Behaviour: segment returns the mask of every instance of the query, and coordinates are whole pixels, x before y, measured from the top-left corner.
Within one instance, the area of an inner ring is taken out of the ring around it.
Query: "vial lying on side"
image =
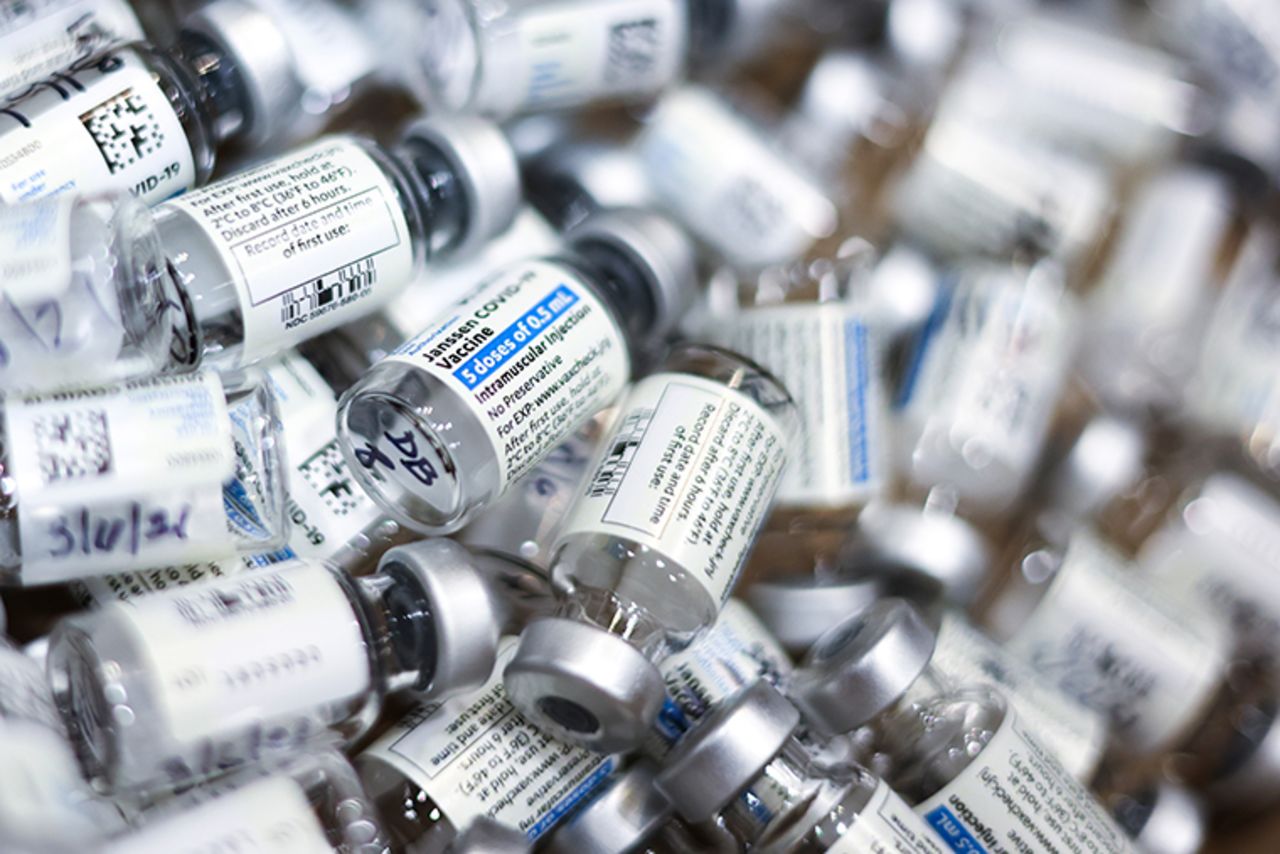
[[[445,850],[445,854],[528,854],[531,850],[531,844],[525,835],[518,830],[500,824],[484,816],[475,819],[463,834],[459,837]]]
[[[79,751],[86,776],[119,791],[173,788],[261,757],[297,749],[331,730],[350,742],[369,728],[388,693],[409,692],[442,695],[483,683],[492,669],[501,617],[471,554],[454,543],[437,539],[388,551],[376,574],[358,579],[317,562],[300,561],[138,598],[65,619],[54,632],[49,651],[49,674],[58,706]]]
[[[794,735],[801,722],[799,711],[766,682],[755,682],[709,716],[670,754],[654,784],[686,822],[709,825],[738,842],[742,849],[788,852],[830,851],[851,852],[878,850],[940,854],[944,849],[931,831],[887,784],[858,766],[817,766],[805,745]]]
[[[421,533],[447,533],[459,530],[616,397],[630,377],[635,359],[678,321],[696,281],[692,252],[685,237],[665,220],[647,213],[627,211],[607,214],[582,226],[568,239],[570,254],[515,264],[490,277],[431,326],[376,365],[339,400],[339,441],[358,482],[390,517]]]
[[[780,383],[758,366],[726,350],[695,344],[676,345],[659,371],[636,383],[626,398],[553,548],[552,574],[560,604],[556,617],[532,621],[504,675],[509,698],[525,715],[560,739],[606,751],[636,747],[656,718],[666,693],[656,664],[709,629],[732,592],[748,552],[768,512],[796,426],[795,404]]]
[[[145,37],[142,27],[128,0],[39,0],[32,2],[7,4],[0,14],[0,55],[5,58],[0,74],[0,98],[16,92],[97,53],[114,43],[135,41]]]
[[[273,551],[284,545],[287,530],[280,428],[273,397],[261,383],[229,390],[211,373],[194,373],[43,396],[15,396],[3,402],[4,469],[9,487],[4,505],[0,576],[6,584],[40,585],[100,574]]]

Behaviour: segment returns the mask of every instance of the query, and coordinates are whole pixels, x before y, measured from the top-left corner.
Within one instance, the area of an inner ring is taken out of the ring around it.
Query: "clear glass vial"
[[[34,0],[34,2],[7,3],[0,10],[0,55],[6,58],[4,71],[0,78],[0,97],[7,96],[89,57],[115,42],[130,42],[143,38],[142,27],[128,0]]]
[[[795,735],[801,719],[798,711],[775,688],[757,681],[713,712],[670,754],[654,784],[686,822],[713,827],[739,843],[742,849],[795,853],[828,851],[905,850],[937,854],[944,849],[910,808],[882,781],[857,766],[818,766],[806,746]]]
[[[308,851],[331,851],[340,854],[385,854],[388,842],[377,815],[350,763],[337,750],[325,749],[240,770],[203,789],[192,790],[142,815],[141,828],[100,848],[103,854],[160,854],[199,845],[209,850],[250,850],[266,854]]]
[[[630,377],[637,354],[674,326],[689,300],[696,278],[692,250],[686,238],[666,220],[637,210],[610,213],[585,223],[568,238],[569,254],[513,264],[494,274],[422,332],[370,369],[339,401],[338,424],[340,443],[358,482],[391,517],[420,533],[448,533],[459,529],[615,398]]]
[[[120,790],[175,787],[264,756],[297,749],[330,730],[350,742],[369,728],[389,693],[410,692],[443,695],[483,683],[493,667],[500,622],[497,606],[470,553],[451,541],[433,540],[393,549],[384,556],[377,574],[359,579],[317,562],[296,561],[136,599],[67,618],[54,631],[49,652],[49,673],[56,701],[78,749],[87,776]]]
[[[552,574],[560,604],[556,617],[533,621],[523,634],[517,654],[504,673],[509,697],[524,714],[558,738],[606,752],[636,746],[653,723],[665,694],[657,663],[708,630],[733,590],[749,550],[769,510],[796,426],[795,406],[784,387],[761,367],[731,352],[702,345],[676,345],[659,371],[636,383],[624,401],[553,548]]]
[[[273,551],[284,545],[287,529],[281,435],[274,398],[261,382],[226,389],[217,376],[204,372],[45,395],[13,396],[4,401],[2,441],[6,488],[0,527],[0,576],[6,584],[38,585],[109,573]]]
[[[397,144],[388,148],[360,137],[330,136],[156,208],[155,225],[182,296],[183,313],[175,313],[174,323],[180,327],[173,357],[176,367],[205,363],[225,372],[260,359],[379,309],[410,285],[430,260],[475,249],[509,226],[518,209],[520,194],[516,159],[500,129],[479,118],[438,116],[420,120],[406,128]]]

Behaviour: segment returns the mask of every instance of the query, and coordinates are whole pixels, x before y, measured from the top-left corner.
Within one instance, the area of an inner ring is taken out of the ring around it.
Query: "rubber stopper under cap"
[[[469,551],[452,540],[440,538],[424,540],[394,548],[385,553],[379,563],[378,571],[396,577],[410,577],[419,584],[428,601],[436,639],[436,662],[429,684],[416,686],[418,690],[432,696],[442,696],[482,685],[491,677],[496,660],[500,618],[483,576]]]
[[[503,672],[507,698],[533,722],[561,740],[606,753],[634,749],[648,735],[665,699],[665,684],[660,672],[642,653],[622,639],[594,626],[560,618],[543,618],[531,622],[522,634],[515,654]]]
[[[661,335],[677,325],[692,305],[697,289],[698,278],[696,250],[686,234],[663,216],[636,209],[617,209],[594,214],[567,233],[566,240],[571,247],[579,248],[594,243],[603,243],[628,256],[649,280],[655,303],[655,321],[652,335]]]
[[[756,778],[770,761],[780,753],[800,721],[800,712],[767,682],[757,681],[726,701],[705,718],[680,742],[664,764],[663,770],[655,780],[655,786],[671,803],[681,816],[692,823],[711,819]]]
[[[297,111],[304,94],[303,85],[296,72],[296,62],[287,40],[271,16],[255,5],[241,0],[216,0],[199,9],[183,20],[181,29],[202,34],[211,40],[234,62],[236,71],[249,99],[247,123],[233,135],[252,146],[261,145],[281,133]]]
[[[438,150],[451,164],[467,200],[466,230],[452,250],[454,257],[466,256],[509,228],[519,210],[522,194],[518,162],[510,143],[500,128],[489,120],[476,116],[440,114],[419,120],[406,127],[404,138],[424,141]]]
[[[669,820],[673,810],[669,802],[654,786],[655,768],[641,760],[621,775],[600,795],[554,832],[547,850],[551,854],[612,854],[635,850]]]
[[[990,550],[981,534],[964,520],[950,514],[926,511],[914,505],[898,504],[875,504],[866,508],[859,518],[856,543],[868,549],[866,553],[855,553],[855,559],[868,559],[874,564],[886,565],[890,569],[906,569],[937,583],[948,600],[964,605],[972,601],[985,582],[991,562]]]
[[[885,597],[882,580],[878,576],[824,583],[808,578],[754,583],[747,589],[745,596],[753,611],[788,652],[797,655],[807,652],[823,634]]]
[[[936,634],[917,610],[903,600],[889,599],[878,603],[860,615],[831,630],[819,640],[792,679],[790,697],[814,727],[827,735],[847,734],[891,706],[904,694],[929,663],[936,643]]]

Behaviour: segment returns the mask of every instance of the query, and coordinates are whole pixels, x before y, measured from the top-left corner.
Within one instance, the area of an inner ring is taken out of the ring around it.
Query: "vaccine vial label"
[[[18,523],[25,583],[45,583],[120,570],[231,556],[235,549],[223,507],[223,484],[236,471],[230,424],[222,388],[216,376],[209,374],[160,378],[83,391],[13,398],[5,403],[5,427],[9,461],[18,489]]]
[[[1099,854],[1117,854],[1134,851],[1128,839],[1084,788],[1035,739],[1010,711],[989,742],[963,771],[915,809],[952,852],[1033,851],[1087,851]]]
[[[32,88],[25,95],[0,106],[0,201],[11,204],[63,193],[88,194],[107,191],[127,191],[151,205],[189,189],[196,181],[193,157],[184,127],[141,56],[133,50],[123,49],[75,64]]]
[[[295,353],[290,353],[266,366],[264,374],[278,405],[291,469],[286,507],[291,527],[290,546],[297,555],[306,558],[329,559],[382,517],[380,511],[353,479],[335,437],[337,404],[332,391],[310,363]]]
[[[1101,714],[1087,707],[1009,653],[958,614],[948,613],[942,619],[931,664],[955,685],[971,686],[988,685],[997,689],[1065,769],[1083,783],[1091,778],[1101,757],[1107,738],[1106,721]]]
[[[1107,714],[1117,736],[1137,752],[1170,745],[1199,715],[1225,674],[1229,646],[1225,633],[1201,614],[1181,609],[1137,576],[1138,571],[1087,531],[1074,534],[1055,578],[1022,627],[1009,640],[1005,647],[1087,706]]]
[[[840,507],[864,504],[882,492],[887,478],[888,457],[885,442],[886,403],[882,387],[876,339],[858,310],[835,303],[785,306],[745,310],[734,318],[728,346],[760,363],[781,380],[795,400],[800,416],[801,432],[778,489],[778,503],[785,505]]]
[[[54,299],[67,290],[72,278],[71,237],[71,216],[74,202],[69,196],[22,205],[0,206],[0,288],[7,304],[19,306]]]
[[[885,782],[881,781],[876,786],[866,805],[857,813],[848,817],[847,829],[827,850],[832,854],[943,854],[944,850],[933,832],[921,819]]]
[[[181,851],[249,851],[267,854],[331,854],[333,849],[315,812],[298,783],[286,777],[276,776],[266,778],[208,801],[192,809],[166,818],[104,848],[105,854],[170,854]]]
[[[526,834],[531,841],[539,838],[602,785],[617,767],[614,758],[556,742],[528,722],[506,698],[501,675],[515,652],[515,639],[503,639],[491,680],[480,689],[436,704],[420,705],[362,753],[359,760],[377,760],[387,764],[424,791],[454,827],[464,828],[482,815]]]
[[[273,565],[295,557],[289,550],[280,552],[143,570],[129,571],[80,579],[71,585],[72,594],[87,608],[98,607],[111,602],[128,602],[139,597],[213,580],[223,580],[246,571]]]
[[[748,269],[788,262],[802,256],[815,241],[833,234],[837,226],[837,209],[813,182],[798,172],[756,132],[711,93],[698,87],[685,87],[664,97],[634,143],[658,198],[690,229],[734,265]]]
[[[721,700],[761,677],[775,685],[783,681],[793,669],[789,656],[745,604],[731,597],[726,603],[713,627],[692,645],[663,661],[660,666],[667,689],[667,696],[655,726],[662,741],[654,755],[661,755]]]
[[[369,313],[403,289],[412,276],[414,259],[413,239],[401,209],[395,185],[362,143],[350,137],[330,137],[171,202],[218,249],[227,275],[237,289],[244,323],[243,362],[252,362]],[[169,224],[173,241],[182,240],[181,225]]]
[[[170,736],[184,744],[250,728],[267,719],[285,719],[361,696],[371,688],[369,654],[362,629],[343,588],[328,569],[311,563],[292,563],[275,570],[250,573],[144,597],[127,604],[110,604],[105,608],[137,634]]]
[[[145,35],[127,0],[26,0],[0,5],[0,96],[13,94],[99,52],[113,43],[140,40]]]
[[[722,605],[731,592],[747,552],[769,508],[786,460],[787,438],[773,418],[752,400],[720,383],[688,374],[656,373],[635,384],[619,411],[612,435],[603,442],[600,455],[562,530],[560,537],[599,534],[627,539],[653,549],[700,584],[712,599]]]
[[[1138,556],[1138,563],[1160,588],[1190,608],[1207,609],[1249,649],[1271,649],[1280,633],[1280,503],[1239,477],[1216,473],[1206,480],[1196,497],[1183,508],[1182,514],[1145,542]]]
[[[495,275],[448,311],[444,319],[398,348],[390,359],[413,366],[438,381],[480,422],[498,459],[500,488],[522,477],[584,422],[615,399],[629,378],[630,364],[626,341],[608,309],[574,271],[548,261],[523,262]],[[424,493],[435,482],[443,466],[427,439],[406,422],[402,431],[394,424],[385,430],[381,442],[354,450],[357,460],[375,476],[394,478],[412,493]]]

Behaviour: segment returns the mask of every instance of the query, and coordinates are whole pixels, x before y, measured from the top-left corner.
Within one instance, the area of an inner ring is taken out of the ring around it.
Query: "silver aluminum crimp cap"
[[[847,734],[891,706],[904,694],[929,663],[936,643],[936,634],[918,610],[903,600],[889,599],[876,604],[863,613],[832,629],[818,641],[792,679],[790,697],[815,729],[827,735]]]
[[[536,725],[561,740],[605,754],[635,748],[646,738],[666,696],[664,681],[657,667],[627,641],[594,626],[562,618],[543,618],[532,621],[522,634],[515,654],[503,672],[508,699]]]
[[[428,682],[413,687],[429,696],[438,697],[481,686],[489,679],[495,666],[501,618],[482,571],[472,553],[452,540],[436,537],[389,549],[379,562],[378,571],[397,579],[413,580],[427,600],[435,639],[436,661]]]
[[[781,751],[800,722],[800,712],[767,682],[757,681],[723,702],[685,737],[668,757],[654,784],[682,817],[691,822],[701,822],[712,818],[746,788]]]
[[[845,556],[860,562],[867,561],[871,567],[889,571],[904,570],[915,573],[939,586],[944,597],[950,601],[964,605],[972,601],[984,584],[992,561],[990,550],[983,536],[971,525],[959,517],[946,513],[928,511],[911,504],[872,504],[859,516],[854,550]]]
[[[554,832],[547,849],[550,854],[616,854],[621,851],[636,850],[668,821],[673,811],[671,804],[654,786],[656,768],[642,760],[615,779],[607,789]]]
[[[462,257],[476,250],[509,228],[520,208],[522,193],[518,161],[509,140],[497,124],[478,116],[435,114],[411,123],[404,131],[403,139],[422,141],[439,151],[452,166],[467,200],[466,230],[452,250],[453,257]]]

